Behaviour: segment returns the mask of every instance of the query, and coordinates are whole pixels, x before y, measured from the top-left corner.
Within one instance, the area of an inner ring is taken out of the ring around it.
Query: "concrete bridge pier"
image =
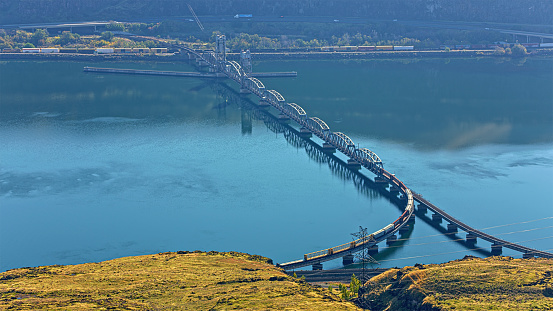
[[[411,214],[410,219],[409,217],[408,223],[414,225],[416,217],[415,214]]]
[[[355,170],[360,170],[361,168],[361,164],[353,159],[348,159],[347,164],[348,168]]]
[[[250,94],[251,92],[250,90],[244,87],[240,87],[240,94]]]
[[[354,260],[354,256],[355,255],[349,254],[347,255],[343,257],[342,256],[343,262],[343,264],[344,266],[348,265],[353,264]]]
[[[399,230],[398,230],[400,234],[402,234],[409,231],[410,227],[410,225],[408,224],[403,225]]]
[[[280,113],[277,118],[278,118],[279,122],[284,123],[288,123],[290,122],[290,118],[286,115],[282,113]]]
[[[493,245],[492,243],[491,249],[492,255],[498,255],[502,253],[502,245],[494,243]]]
[[[448,233],[456,233],[458,232],[458,228],[456,224],[450,223],[448,224],[447,225],[447,229]]]
[[[394,233],[394,235],[389,236],[386,241],[386,243],[388,246],[392,244],[397,241],[397,237]]]
[[[369,248],[368,249],[368,254],[372,256],[373,255],[377,254],[378,252],[378,246],[376,243],[375,245]]]
[[[197,58],[196,61],[198,65],[198,66],[203,67],[209,66],[209,64],[201,59],[202,58]]]
[[[389,192],[392,194],[396,194],[396,196],[398,192],[399,194],[399,188],[397,186],[393,185],[391,187],[390,185]]]
[[[534,254],[532,253],[523,253],[523,257],[521,258],[525,259],[529,259],[534,258]]]
[[[308,128],[302,127],[300,129],[300,137],[305,138],[311,138],[312,136],[312,132],[307,129]]]
[[[468,232],[470,233],[467,233],[466,238],[466,242],[469,243],[475,244],[477,241],[477,236],[472,233]]]
[[[420,202],[417,206],[417,209],[418,211],[424,213],[422,214],[426,214],[427,210],[428,210],[426,205],[425,205],[421,203]]]
[[[442,216],[440,214],[434,213],[432,215],[432,221],[437,222],[439,222],[439,224],[442,220]]]
[[[270,105],[266,100],[262,99],[259,102],[258,106],[261,108],[269,108],[270,106]]]
[[[323,267],[322,263],[317,263],[312,265],[312,270],[323,270]]]
[[[329,144],[325,142],[322,147],[324,152],[333,153],[335,153],[336,152],[336,148],[330,144]]]

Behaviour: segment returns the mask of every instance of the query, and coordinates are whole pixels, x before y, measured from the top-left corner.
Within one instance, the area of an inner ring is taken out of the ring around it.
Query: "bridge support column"
[[[322,263],[317,263],[312,265],[312,270],[322,270],[323,268],[323,267]]]
[[[372,256],[373,255],[377,254],[378,252],[378,246],[376,243],[375,245],[369,248],[368,249],[368,254]]]
[[[526,259],[534,258],[534,254],[532,253],[523,253],[523,257],[521,258]]]
[[[322,147],[324,152],[333,153],[337,152],[336,151],[336,147],[335,149],[332,145],[325,142]]]
[[[394,235],[389,236],[386,241],[386,244],[389,245],[390,245],[397,241],[397,237],[394,233]]]
[[[354,260],[354,255],[351,254],[347,255],[341,258],[343,258],[343,264],[344,266],[348,265],[353,264]]]
[[[417,210],[419,211],[425,214],[426,214],[427,210],[427,206],[421,203],[419,205],[418,203]]]
[[[261,99],[259,102],[258,106],[261,108],[269,108],[270,106],[270,104],[265,100]]]
[[[347,166],[351,169],[356,170],[360,170],[361,168],[361,167],[360,163],[352,159],[348,159],[347,164]]]
[[[408,224],[403,225],[399,230],[398,230],[400,234],[402,234],[409,231],[410,227],[410,225]]]
[[[305,138],[311,138],[312,136],[312,132],[307,129],[308,128],[302,127],[300,130],[300,137]]]
[[[467,233],[466,238],[466,242],[469,243],[473,243],[473,244],[477,242],[477,236],[472,233],[468,232],[470,233]]]
[[[439,222],[443,221],[442,220],[442,216],[439,214],[436,213],[432,214],[432,221]]]
[[[390,185],[389,191],[390,193],[398,195],[396,194],[399,193],[399,188],[397,186],[393,185],[391,187]]]
[[[290,122],[290,118],[286,115],[282,113],[280,113],[277,118],[278,118],[279,122],[284,123],[288,123]]]
[[[416,217],[414,213],[412,214],[411,215],[408,221],[410,224],[414,224],[415,222]]]
[[[502,253],[502,245],[493,243],[491,247],[492,255],[498,255]]]
[[[450,233],[456,233],[458,232],[458,228],[457,225],[453,224],[454,223],[451,223],[447,224],[447,231]]]

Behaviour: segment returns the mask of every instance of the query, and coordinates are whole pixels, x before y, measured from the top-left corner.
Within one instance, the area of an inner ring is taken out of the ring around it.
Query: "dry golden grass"
[[[38,309],[61,310],[218,310],[238,309],[261,310],[273,309],[284,310],[359,310],[352,304],[341,300],[326,290],[317,288],[288,276],[279,269],[268,263],[266,258],[238,253],[195,252],[185,254],[169,253],[123,258],[97,263],[92,263],[70,266],[47,266],[43,267],[15,269],[0,274],[0,310],[34,310]]]
[[[429,265],[390,270],[372,279],[368,283],[371,290],[368,299],[373,301],[372,310],[414,310],[421,308],[428,310],[553,310],[553,259],[515,259],[507,257],[491,257],[486,259],[472,258],[436,265]]]

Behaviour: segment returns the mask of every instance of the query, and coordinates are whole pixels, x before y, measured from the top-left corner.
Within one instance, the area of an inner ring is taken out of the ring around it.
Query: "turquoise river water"
[[[361,225],[371,233],[387,225],[402,213],[393,203],[373,190],[361,189],[321,159],[312,156],[254,113],[248,102],[258,103],[253,94],[241,99],[234,81],[215,82],[186,78],[83,73],[83,66],[95,66],[190,71],[194,68],[184,63],[160,63],[120,62],[96,64],[74,62],[0,61],[0,272],[17,267],[92,262],[127,256],[179,250],[241,251],[268,256],[278,263],[303,258],[303,254],[348,242]],[[385,168],[430,201],[471,226],[510,241],[550,252],[553,248],[553,58],[503,59],[474,59],[368,60],[320,61],[267,61],[254,63],[254,71],[298,71],[298,78],[262,78],[268,89],[276,89],[289,101],[301,105],[309,115],[325,120],[332,130],[345,133],[360,147],[369,148],[381,157]],[[432,225],[419,219],[400,246],[387,249],[384,244],[376,258],[382,267],[444,262],[468,255],[485,256],[440,234]],[[325,268],[341,267],[341,260],[323,264]],[[520,258],[520,253],[504,250],[503,254]],[[489,250],[488,242],[479,241],[477,245]]]

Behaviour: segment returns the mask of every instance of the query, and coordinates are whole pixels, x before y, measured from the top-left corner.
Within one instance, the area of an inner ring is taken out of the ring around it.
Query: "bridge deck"
[[[503,240],[473,228],[450,215],[427,200],[423,198],[420,194],[413,192],[413,196],[416,201],[425,205],[429,209],[434,212],[440,215],[449,222],[457,226],[467,233],[471,233],[480,238],[496,245],[498,245],[524,253],[528,253],[537,256],[547,258],[553,258],[553,254],[548,252],[542,251],[524,246],[514,243]]]

